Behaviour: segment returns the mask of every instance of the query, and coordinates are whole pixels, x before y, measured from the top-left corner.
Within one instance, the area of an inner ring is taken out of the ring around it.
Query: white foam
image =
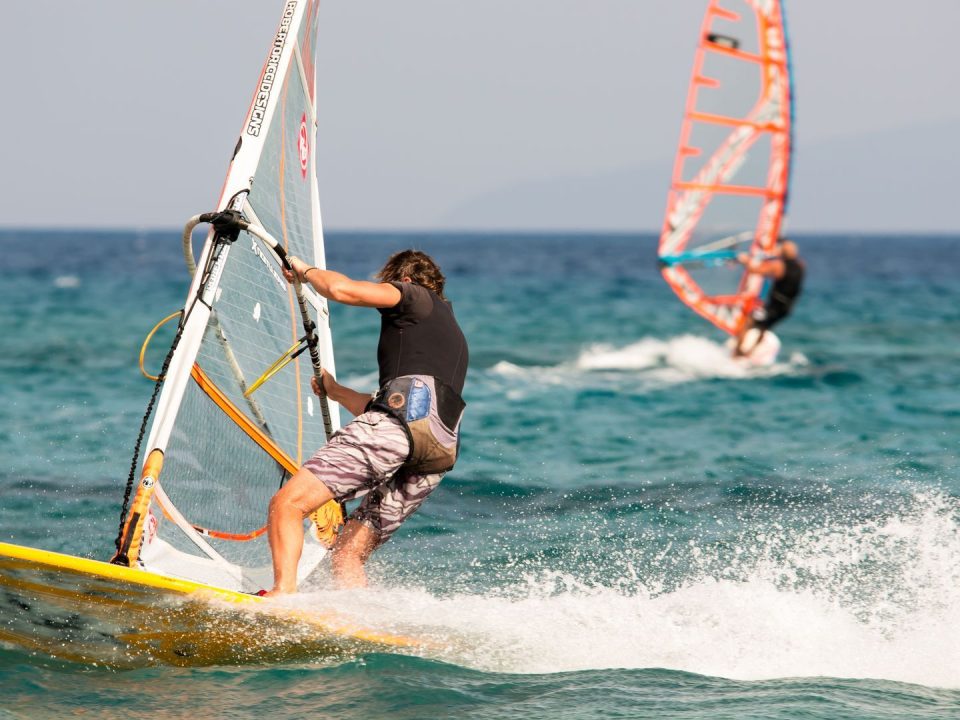
[[[54,286],[58,288],[69,289],[80,287],[80,278],[74,275],[62,275],[56,277],[53,282]]]
[[[911,508],[882,520],[845,525],[831,521],[817,530],[791,531],[774,526],[745,535],[737,564],[680,584],[678,589],[664,592],[630,584],[629,562],[617,561],[625,567],[623,582],[600,584],[562,573],[537,572],[521,586],[440,598],[418,589],[374,589],[343,594],[325,592],[302,595],[300,602],[349,608],[359,621],[371,619],[441,644],[425,654],[438,659],[485,671],[543,673],[609,668],[665,668],[744,680],[820,676],[882,679],[953,688],[960,688],[960,504],[956,499],[932,493],[918,496]],[[710,556],[710,544],[699,550]]]
[[[518,379],[543,385],[572,384],[591,382],[622,382],[625,374],[651,385],[668,385],[713,378],[741,379],[794,373],[806,366],[808,361],[801,353],[793,353],[787,361],[775,362],[767,366],[757,366],[732,357],[730,349],[723,343],[689,334],[665,339],[646,337],[627,345],[593,344],[583,349],[576,359],[551,366],[524,367],[503,360],[491,368],[490,373],[506,379]]]

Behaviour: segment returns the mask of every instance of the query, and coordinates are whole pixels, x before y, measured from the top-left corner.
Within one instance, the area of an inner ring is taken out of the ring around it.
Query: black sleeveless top
[[[784,275],[775,281],[771,289],[770,296],[771,302],[786,308],[790,308],[801,291],[805,270],[804,263],[794,258],[783,258],[785,268]]]
[[[396,377],[419,374],[432,376],[446,383],[458,393],[462,394],[469,357],[467,343],[449,304],[427,288],[413,283],[391,282],[401,293],[401,300],[393,308],[379,308],[382,318],[378,348],[379,382],[381,388]]]

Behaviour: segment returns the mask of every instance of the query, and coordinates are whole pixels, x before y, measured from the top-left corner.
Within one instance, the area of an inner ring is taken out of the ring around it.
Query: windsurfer
[[[294,257],[289,260],[294,273],[326,298],[348,305],[377,308],[382,316],[378,349],[379,391],[370,395],[348,388],[324,371],[322,390],[313,380],[313,392],[325,394],[356,416],[296,472],[271,499],[268,516],[268,533],[274,569],[274,586],[266,595],[295,592],[297,563],[303,547],[303,519],[331,500],[340,502],[363,497],[361,504],[349,517],[334,544],[331,557],[334,576],[341,587],[357,587],[366,585],[365,561],[417,509],[455,463],[459,447],[459,426],[464,404],[461,398],[468,362],[468,346],[444,293],[445,277],[429,254],[407,249],[391,256],[376,277],[381,282],[357,281],[337,272],[315,268]],[[285,278],[292,283],[294,275],[285,270]]]
[[[773,284],[767,299],[762,307],[757,308],[750,316],[737,336],[733,357],[749,355],[743,348],[744,339],[748,329],[755,328],[759,329],[759,335],[754,343],[755,348],[767,330],[789,315],[801,291],[805,272],[805,264],[800,257],[796,243],[786,239],[781,239],[771,256],[764,258],[753,257],[745,253],[738,254],[737,260],[746,267],[749,272],[773,279]]]

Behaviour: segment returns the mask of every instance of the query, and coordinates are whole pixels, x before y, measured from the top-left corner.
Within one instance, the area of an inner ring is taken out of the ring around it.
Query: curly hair
[[[412,249],[408,249],[393,254],[387,261],[375,277],[383,282],[392,282],[401,281],[405,277],[409,277],[411,281],[432,291],[442,299],[447,300],[444,295],[445,277],[436,262],[424,252]]]

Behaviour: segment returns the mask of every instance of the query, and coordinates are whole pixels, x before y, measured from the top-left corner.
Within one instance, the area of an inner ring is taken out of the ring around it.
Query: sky
[[[318,57],[318,172],[324,224],[328,229],[464,230],[659,231],[694,51],[706,0],[322,0]],[[0,55],[7,83],[0,107],[0,227],[174,228],[215,204],[255,83],[282,10],[282,0],[33,0],[0,8]],[[956,168],[960,159],[960,68],[956,48],[960,0],[794,0],[787,5],[796,84],[796,149],[789,228],[796,232],[958,232]]]

